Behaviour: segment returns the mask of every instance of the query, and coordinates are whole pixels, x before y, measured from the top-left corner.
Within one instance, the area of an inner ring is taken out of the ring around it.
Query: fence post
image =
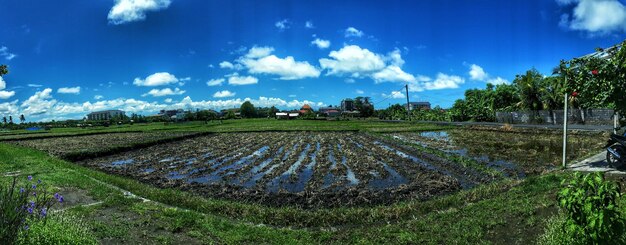
[[[568,108],[568,95],[569,94],[565,93],[564,100],[564,110],[563,129],[563,151],[562,162],[563,168],[566,168],[566,158],[567,138],[567,128]]]
[[[613,132],[615,134],[617,134],[618,123],[619,119],[619,112],[614,112],[614,121],[613,119],[614,123]]]

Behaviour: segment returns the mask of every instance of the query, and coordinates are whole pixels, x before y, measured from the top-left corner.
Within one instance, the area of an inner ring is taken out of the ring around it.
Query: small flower
[[[35,207],[35,203],[36,202],[32,201],[30,202],[30,206],[34,208]]]
[[[28,175],[30,176],[27,177],[30,182],[32,180],[32,176]]]
[[[29,228],[28,224],[27,226],[26,224],[24,227],[24,230],[28,230]]]
[[[54,196],[54,198],[58,200],[60,195],[58,194],[60,193],[55,193]]]
[[[23,187],[19,189],[21,190],[18,192],[23,193],[25,192],[25,189]]]
[[[30,214],[34,213],[33,212],[33,208],[29,207],[28,209],[27,207],[27,212]]]
[[[62,197],[61,195],[58,200],[60,203],[63,203],[64,199],[63,195]]]
[[[32,194],[34,196],[36,196],[36,192],[34,190]]]
[[[598,73],[598,70],[593,70],[590,72],[594,75],[598,75],[599,71]]]
[[[37,186],[36,185],[32,185],[32,189],[36,189]]]
[[[572,92],[571,96],[573,97],[577,97],[578,95],[579,94],[575,91],[573,92]]]
[[[38,179],[37,183],[40,184],[42,182],[41,179]]]
[[[41,217],[46,217],[47,213],[47,209],[46,208],[42,208],[41,210],[41,214],[40,212]]]

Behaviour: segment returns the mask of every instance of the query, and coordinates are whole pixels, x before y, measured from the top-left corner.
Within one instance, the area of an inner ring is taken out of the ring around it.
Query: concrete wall
[[[517,112],[496,112],[496,122],[518,124],[563,124],[563,110],[541,110],[539,111]],[[578,124],[601,125],[613,125],[613,120],[614,110],[610,109],[568,109],[568,124]]]

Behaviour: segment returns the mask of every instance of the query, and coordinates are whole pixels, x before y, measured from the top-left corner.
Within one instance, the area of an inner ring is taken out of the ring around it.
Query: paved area
[[[606,150],[599,153],[586,159],[568,166],[568,170],[574,171],[589,172],[603,172],[611,174],[626,175],[626,172],[624,171],[617,170],[609,166],[606,160]]]

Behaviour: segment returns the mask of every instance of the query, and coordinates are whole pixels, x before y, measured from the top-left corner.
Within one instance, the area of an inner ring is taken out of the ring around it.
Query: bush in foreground
[[[557,196],[559,207],[562,209],[560,215],[548,221],[548,226],[544,235],[540,239],[540,243],[545,244],[625,244],[626,240],[624,234],[625,223],[618,206],[620,195],[620,187],[615,183],[610,181],[606,181],[602,173],[584,174],[577,173],[570,179],[563,180],[563,187]]]

